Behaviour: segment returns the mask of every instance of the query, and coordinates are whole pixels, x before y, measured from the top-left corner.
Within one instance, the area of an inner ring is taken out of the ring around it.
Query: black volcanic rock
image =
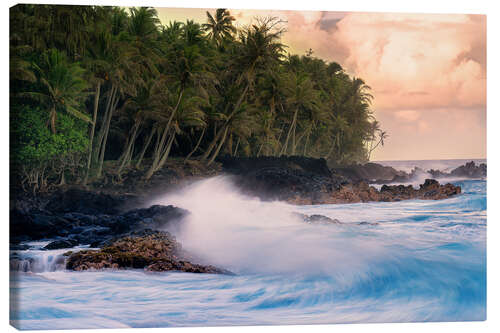
[[[46,210],[43,214],[38,213],[22,212],[16,209],[10,212],[10,229],[11,243],[17,243],[24,241],[63,237],[67,240],[79,244],[97,244],[107,241],[112,238],[135,231],[146,229],[158,230],[178,226],[183,217],[187,215],[189,211],[172,206],[164,206],[156,205],[149,208],[134,209],[125,213],[112,215],[104,214],[93,215],[76,212],[52,213]],[[52,248],[64,246],[63,243],[54,243]]]
[[[392,167],[386,166],[377,163],[370,162],[363,164],[357,164],[345,166],[337,166],[333,167],[334,171],[348,179],[351,182],[356,183],[361,181],[370,182],[375,180],[382,181],[391,181],[394,179],[405,179],[409,176],[406,172],[397,170]]]
[[[135,198],[134,196],[128,195],[113,195],[73,188],[65,191],[59,191],[52,194],[44,208],[53,213],[65,213],[69,212],[74,213],[80,213],[92,215],[101,214],[118,214],[126,202]]]
[[[72,239],[61,239],[63,240],[59,240],[53,241],[44,247],[43,249],[50,250],[58,249],[71,248],[79,244],[78,243],[76,240]]]
[[[487,173],[487,168],[486,164],[483,163],[478,166],[473,162],[475,161],[471,161],[462,166],[459,167],[451,171],[449,175],[457,177],[476,178],[482,178],[486,177]]]
[[[300,156],[291,156],[275,157],[265,156],[261,157],[237,158],[225,156],[226,157],[221,157],[216,161],[220,162],[224,171],[233,174],[239,175],[253,173],[259,170],[266,169],[279,169],[294,170],[305,173],[317,175],[317,176],[330,177],[332,174],[327,164],[325,159],[319,159]]]
[[[431,169],[427,172],[435,178],[447,178],[452,177],[465,178],[478,179],[482,179],[487,177],[487,166],[484,162],[477,166],[474,161],[472,161],[456,168],[448,173],[438,170]]]

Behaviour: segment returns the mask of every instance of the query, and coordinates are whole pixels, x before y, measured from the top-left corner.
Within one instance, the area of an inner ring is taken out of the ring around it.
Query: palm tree
[[[84,121],[91,123],[92,121],[88,115],[83,111],[79,110],[82,99],[86,94],[87,84],[84,78],[84,71],[79,63],[70,63],[62,52],[55,49],[51,49],[42,55],[38,64],[32,63],[33,69],[37,77],[38,91],[26,92],[21,95],[37,100],[46,107],[49,114],[49,118],[48,125],[50,126],[52,133],[56,133],[56,120],[58,111],[64,111]]]
[[[388,135],[386,131],[382,131],[380,127],[380,125],[378,121],[374,120],[370,125],[370,134],[369,139],[370,145],[368,149],[368,160],[370,159],[371,155],[371,154],[379,145],[384,146],[384,140],[387,139]],[[377,138],[378,136],[378,142],[377,142],[374,147],[373,144]]]
[[[284,30],[279,28],[280,21],[275,18],[267,18],[265,19],[259,19],[256,24],[251,25],[241,31],[234,62],[231,66],[239,73],[235,83],[230,87],[243,85],[244,87],[234,105],[231,112],[228,114],[229,109],[233,103],[227,103],[224,114],[227,114],[223,127],[213,139],[202,158],[212,160],[216,157],[209,158],[218,141],[222,139],[224,141],[230,121],[239,110],[257,73],[261,72],[270,71],[280,63],[283,56],[284,46],[279,40]],[[218,154],[217,150],[214,155]]]
[[[285,102],[289,110],[293,110],[293,115],[289,127],[285,142],[280,153],[280,155],[286,154],[290,138],[292,138],[292,145],[291,154],[295,155],[297,145],[296,134],[297,124],[299,121],[298,117],[301,110],[312,112],[318,111],[319,105],[319,97],[318,93],[314,88],[312,82],[306,74],[302,73],[292,73],[287,74],[285,80],[284,91],[286,98]]]
[[[141,75],[145,67],[133,60],[137,60],[137,49],[125,40],[121,40],[123,35],[116,36],[108,33],[103,33],[102,39],[96,46],[95,50],[102,76],[107,83],[109,88],[106,94],[106,100],[102,123],[99,130],[95,144],[93,161],[99,162],[96,173],[97,177],[101,176],[103,164],[111,121],[113,114],[117,107],[121,97],[125,92],[133,96],[136,92],[136,87],[143,83]],[[121,11],[112,12],[113,17],[121,15]]]
[[[205,114],[201,107],[206,106],[207,101],[204,97],[197,96],[195,90],[191,90],[186,93],[187,96],[182,101],[178,108],[178,111],[172,123],[172,128],[166,148],[158,164],[157,170],[161,169],[165,164],[170,154],[171,148],[177,134],[181,134],[184,130],[184,128],[191,127],[206,127],[205,118]]]
[[[160,113],[162,101],[162,96],[163,90],[161,86],[162,82],[151,77],[145,79],[144,83],[139,87],[136,96],[130,96],[124,103],[122,110],[127,121],[132,123],[127,138],[120,160],[120,164],[117,170],[118,176],[130,163],[133,156],[133,148],[140,132],[145,122],[149,120],[163,120]],[[145,146],[149,145],[151,138],[145,142]],[[141,152],[141,157],[145,154]]]
[[[196,26],[188,22],[183,28],[184,39],[182,40],[184,45],[174,45],[174,49],[167,50],[171,60],[163,65],[168,72],[165,77],[174,83],[170,82],[170,86],[174,86],[171,92],[167,92],[166,96],[170,96],[174,90],[178,93],[174,103],[166,103],[165,110],[170,114],[168,120],[162,130],[162,135],[153,155],[153,161],[151,166],[144,178],[149,179],[156,171],[160,169],[165,162],[165,157],[168,150],[169,142],[167,142],[167,137],[175,135],[171,132],[172,123],[181,104],[185,90],[191,87],[196,87],[199,96],[208,98],[208,94],[205,87],[215,81],[215,77],[207,70],[208,66],[206,59],[200,52],[198,44],[192,45],[194,41],[193,38],[197,39],[200,34],[194,32]],[[204,43],[201,39],[197,42]]]
[[[130,17],[127,31],[129,40],[136,50],[133,60],[134,62],[142,65],[145,69],[157,75],[157,70],[156,65],[159,61],[160,53],[160,46],[158,41],[160,21],[158,18],[156,9],[148,7],[143,7],[135,8],[136,7],[130,9]]]
[[[230,15],[230,12],[224,8],[220,8],[216,10],[214,17],[207,10],[207,23],[203,24],[203,29],[208,32],[208,37],[219,47],[223,46],[224,41],[231,40],[236,32],[236,27],[233,26],[234,17]]]

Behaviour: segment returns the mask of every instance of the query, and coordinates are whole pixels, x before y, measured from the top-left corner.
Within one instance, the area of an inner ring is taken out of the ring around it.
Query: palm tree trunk
[[[277,147],[278,149],[274,152],[273,153],[274,156],[279,156],[280,153],[279,152],[280,141],[284,128],[284,124],[280,126],[280,129],[279,134],[277,140],[278,147]],[[283,108],[282,109],[283,111]]]
[[[231,131],[231,134],[229,136],[226,147],[226,151],[232,156],[233,138],[233,134]]]
[[[113,103],[115,94],[115,89],[113,85],[112,84],[111,90],[107,98],[105,110],[102,122],[97,136],[97,140],[95,142],[95,146],[93,150],[93,155],[94,155],[92,159],[95,163],[98,161],[103,140],[107,121],[112,103]]]
[[[175,131],[172,131],[172,133],[170,136],[169,140],[168,140],[166,148],[160,161],[158,164],[156,171],[160,170],[163,167],[167,160],[173,143],[175,138]]]
[[[120,166],[117,172],[119,175],[125,166],[126,167],[131,159],[132,153],[133,153],[132,148],[134,146],[135,140],[136,140],[138,131],[141,125],[141,120],[137,120],[134,124],[132,131],[132,135],[130,137],[128,141],[129,141],[124,152],[123,158]]]
[[[310,132],[309,130],[306,137],[306,141],[304,145],[304,150],[303,155],[306,156],[306,152],[308,143],[309,143]]]
[[[227,117],[226,121],[226,125],[229,122],[238,110],[239,109],[248,90],[250,85],[248,82],[247,84],[239,98],[231,114]]]
[[[52,106],[50,113],[50,120],[49,118],[51,130],[53,134],[56,134],[56,118],[57,114],[56,111],[55,106]]]
[[[262,143],[259,148],[258,153],[257,151],[256,157],[259,157],[260,155],[260,153],[264,145],[264,143]]]
[[[183,95],[184,90],[181,88],[175,108],[173,109],[168,121],[165,127],[163,134],[159,143],[156,147],[152,164],[149,169],[145,176],[145,179],[149,179],[155,171],[159,169],[160,160],[164,154],[161,153],[168,148],[165,147],[166,136],[169,132],[172,121],[179,106]]]
[[[101,85],[100,80],[97,84],[94,100],[93,120],[91,128],[89,147],[89,149],[87,161],[87,166],[86,175],[83,184],[86,185],[88,181],[89,176],[92,157],[93,143],[97,118],[98,107],[100,94],[100,87]]]
[[[156,127],[154,127],[151,131],[147,138],[145,143],[139,155],[137,162],[135,166],[137,168],[139,168],[141,164],[145,154],[151,142],[152,138],[157,131]]]
[[[158,164],[160,160],[162,153],[164,149],[166,139],[168,135],[167,126],[165,126],[162,133],[161,138],[160,137],[160,130],[158,130],[158,139],[156,143],[155,150],[153,154],[153,161],[144,178],[147,180],[152,176],[157,169]]]
[[[212,141],[209,145],[207,149],[203,155],[202,154],[201,160],[205,160],[208,159],[208,158],[212,152],[212,151],[221,137],[225,132],[225,130],[228,126],[228,124],[224,124]]]
[[[238,136],[238,140],[235,148],[234,155],[232,156],[236,156],[239,146],[240,142],[240,138]]]
[[[230,115],[227,117],[225,122],[223,126],[214,138],[210,144],[206,151],[202,157],[202,160],[206,160],[212,151],[218,141],[227,128],[229,123],[241,105],[250,85],[248,82],[244,89]]]
[[[188,161],[190,157],[194,154],[199,147],[200,145],[205,132],[206,128],[204,127],[195,147],[186,157],[184,161],[184,164]]]
[[[296,121],[298,112],[298,108],[297,108],[294,113],[294,114],[291,125],[290,125],[285,142],[285,143],[279,155],[280,156],[287,152],[286,151],[288,147],[288,143],[291,135],[292,129],[294,128]]]
[[[208,162],[207,165],[210,165],[215,159],[219,153],[224,143],[227,136],[228,128],[230,127],[226,126],[226,128],[224,132],[224,134],[217,148]]]
[[[97,177],[101,177],[105,153],[109,131],[111,119],[114,111],[117,106],[119,98],[118,98],[116,93],[117,89],[115,89],[115,99],[111,105],[109,112],[108,118],[105,125],[105,131],[102,144],[99,159],[99,163],[97,171]]]
[[[331,145],[330,149],[326,155],[324,157],[325,160],[329,158],[329,157],[332,153],[334,151],[335,143],[334,141]]]
[[[296,138],[296,125],[297,123],[295,118],[294,127],[293,125],[292,140],[292,150],[291,155],[294,156],[296,152],[296,143],[297,145]]]

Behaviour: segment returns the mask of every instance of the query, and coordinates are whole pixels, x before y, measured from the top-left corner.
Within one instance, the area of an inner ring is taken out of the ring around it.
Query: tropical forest
[[[251,24],[241,26],[226,8],[207,11],[205,23],[198,23],[192,20],[160,22],[157,11],[149,7],[128,8],[99,6],[18,5],[10,9],[10,165],[12,178],[27,191],[37,193],[64,184],[86,184],[98,182],[107,177],[119,183],[128,172],[138,172],[145,183],[172,161],[185,164],[194,163],[210,166],[223,157],[302,156],[325,159],[330,166],[369,161],[372,151],[383,145],[387,135],[373,115],[370,87],[360,78],[351,76],[339,63],[315,57],[313,49],[294,55],[282,41],[288,23],[274,17],[255,17]]]

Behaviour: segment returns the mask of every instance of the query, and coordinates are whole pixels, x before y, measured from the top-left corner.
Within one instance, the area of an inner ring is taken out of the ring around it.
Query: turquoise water
[[[172,203],[192,211],[182,230],[171,230],[186,248],[204,261],[232,270],[237,276],[191,274],[187,273],[146,273],[139,270],[87,272],[69,272],[50,264],[58,257],[44,254],[45,268],[36,273],[11,272],[11,323],[22,329],[44,329],[118,327],[149,327],[229,325],[444,321],[473,321],[486,319],[486,182],[475,180],[457,181],[464,193],[454,198],[438,201],[415,200],[391,203],[368,203],[337,205],[292,206],[281,203],[266,203],[239,195],[224,177],[218,177],[197,183],[181,192],[157,198],[153,203]],[[294,211],[310,214],[323,214],[340,220],[343,225],[310,225],[295,219],[290,215]]]

